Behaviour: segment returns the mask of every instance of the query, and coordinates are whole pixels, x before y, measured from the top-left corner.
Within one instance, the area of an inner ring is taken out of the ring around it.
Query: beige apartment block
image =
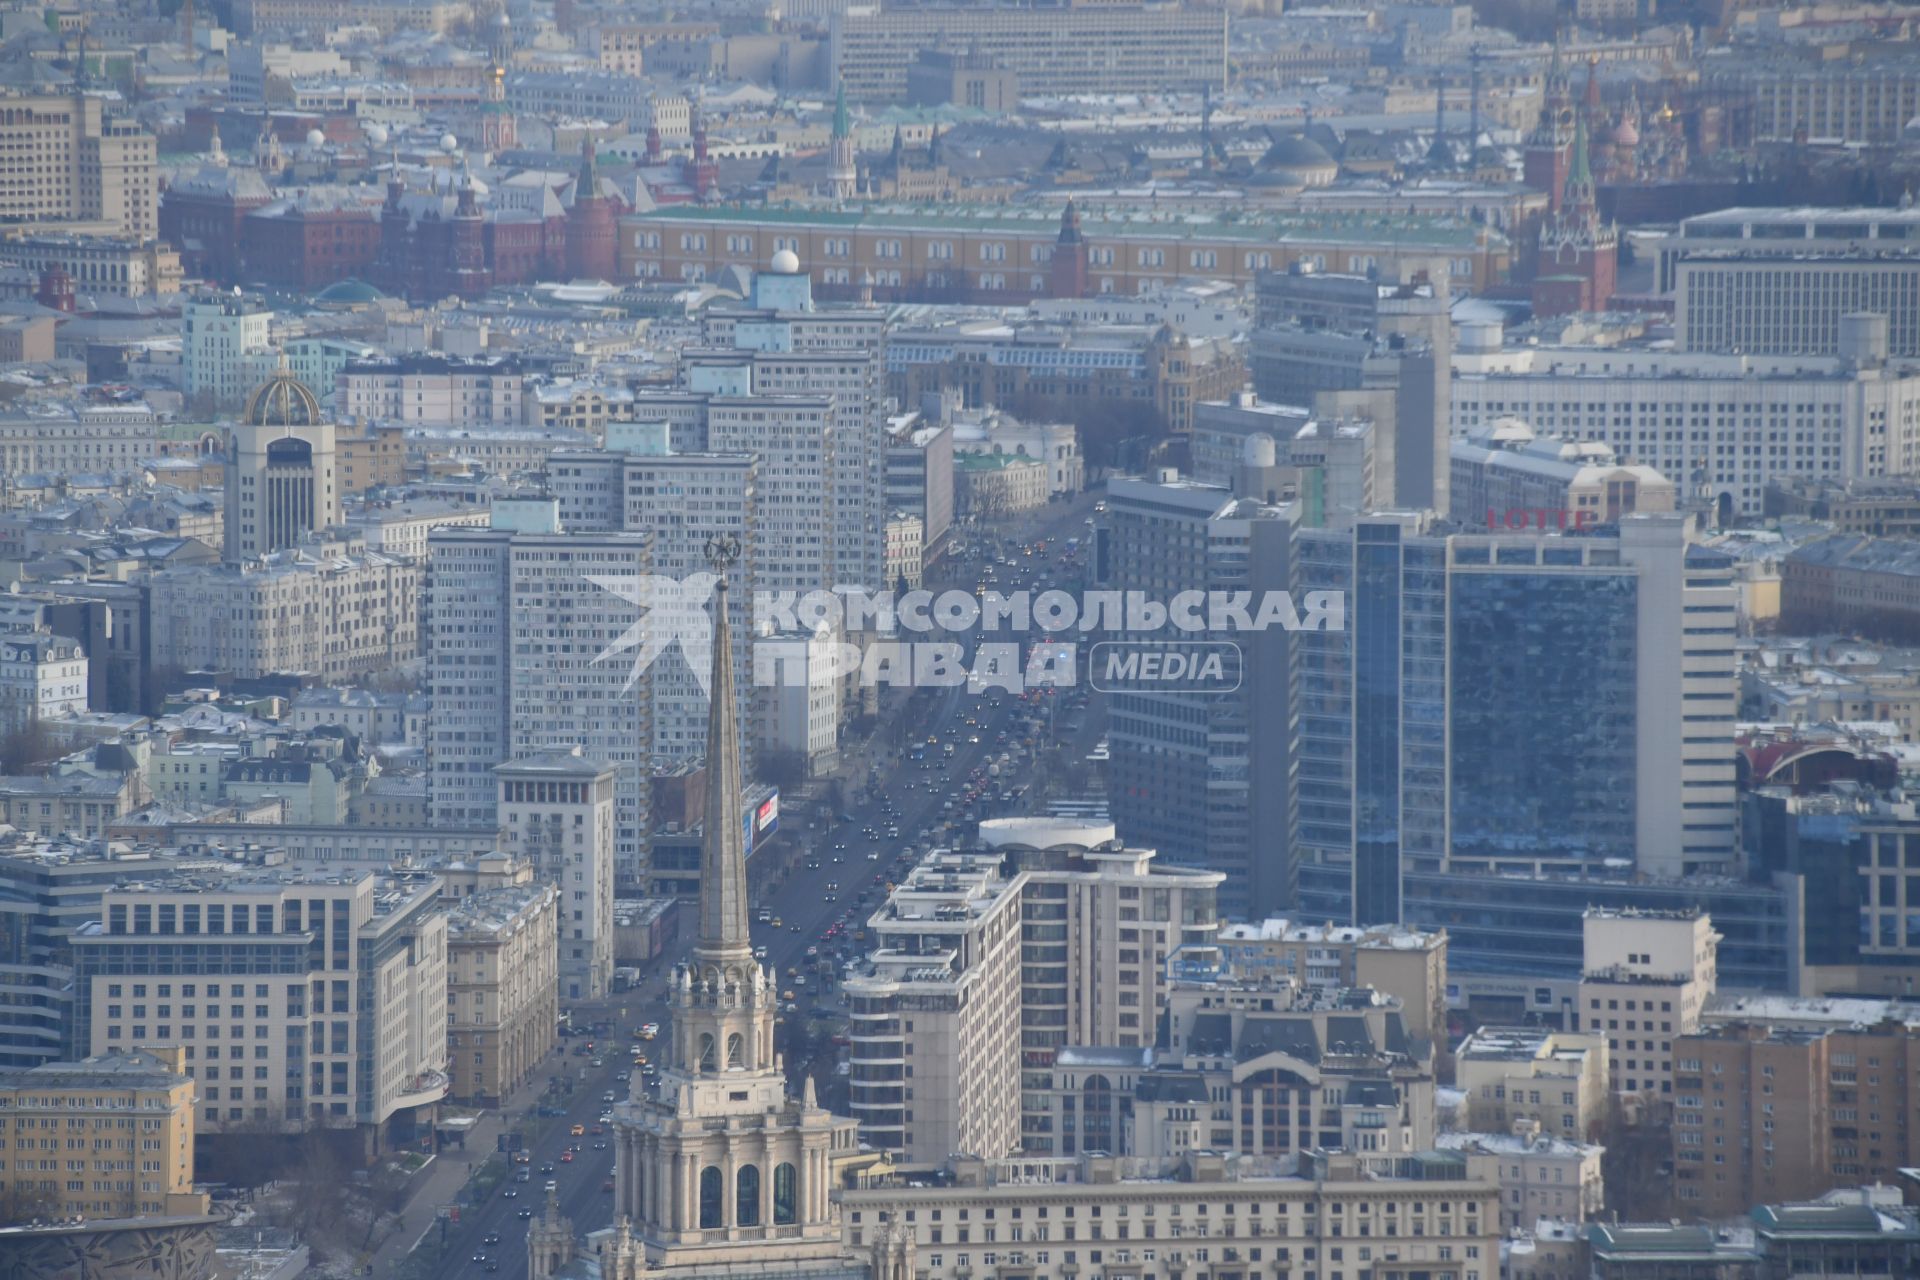
[[[1098,1274],[1118,1280],[1177,1275],[1215,1278],[1371,1276],[1373,1280],[1494,1280],[1500,1275],[1498,1188],[1489,1177],[1412,1181],[1410,1161],[1332,1156],[1312,1161],[1239,1159],[1197,1154],[1179,1163],[1090,1156],[1074,1161],[961,1161],[948,1184],[881,1183],[847,1191],[839,1196],[846,1244],[873,1252],[877,1275],[933,1280],[964,1280],[981,1275],[1062,1276]]]
[[[483,890],[461,898],[449,914],[447,1014],[451,1096],[474,1105],[495,1107],[531,1078],[556,1044],[559,1009],[557,930],[559,890],[551,885],[530,883]]]
[[[155,138],[133,121],[113,116],[106,96],[75,92],[61,95],[23,94],[0,97],[0,222],[62,224],[72,229],[149,241],[158,235],[158,176]]]
[[[250,1140],[261,1135],[329,1131],[353,1132],[368,1155],[413,1141],[447,1091],[447,922],[431,875],[402,881],[361,874],[238,869],[214,874],[192,873],[111,889],[103,896],[100,919],[75,931],[74,1039],[99,1054],[149,1047],[179,1051],[183,1070],[198,1082],[197,1133]]]
[[[195,1080],[182,1071],[179,1049],[118,1051],[74,1062],[55,1062],[28,1069],[0,1072],[0,1207],[0,1219],[10,1215],[110,1219],[205,1214],[208,1196],[193,1189],[195,1130]]]
[[[1584,916],[1583,969],[1575,1011],[1576,1029],[1605,1036],[1612,1091],[1622,1096],[1669,1102],[1673,1091],[1673,1040],[1699,1029],[1702,1008],[1717,986],[1717,935],[1705,913],[1589,909]]]
[[[1400,1000],[1408,1032],[1442,1043],[1446,1034],[1447,935],[1444,930],[1426,931],[1399,925],[1347,926],[1307,923],[1276,917],[1261,922],[1224,924],[1218,929],[1217,942],[1223,967],[1239,974],[1275,973],[1292,977],[1309,986],[1328,989],[1370,987]]]
[[[1900,1181],[1899,1170],[1920,1163],[1920,1138],[1911,1119],[1920,1108],[1920,1025],[1902,1016],[1873,1023],[1836,1025],[1824,1031],[1757,1021],[1713,1027],[1677,1038],[1672,1137],[1676,1195],[1680,1212],[1710,1220],[1744,1213],[1752,1205],[1814,1198],[1835,1187]]]
[[[1455,1082],[1467,1096],[1467,1125],[1473,1132],[1499,1134],[1515,1132],[1517,1126],[1536,1126],[1541,1133],[1569,1140],[1585,1140],[1600,1133],[1608,1115],[1608,1046],[1602,1035],[1564,1032],[1530,1027],[1483,1027],[1470,1034],[1455,1051]]]

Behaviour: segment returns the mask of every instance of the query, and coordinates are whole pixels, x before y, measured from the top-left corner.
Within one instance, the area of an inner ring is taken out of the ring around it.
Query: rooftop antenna
[[[1472,46],[1470,53],[1471,78],[1470,85],[1470,133],[1468,150],[1470,168],[1476,163],[1481,126],[1480,119],[1483,52],[1482,46],[1477,43]]]

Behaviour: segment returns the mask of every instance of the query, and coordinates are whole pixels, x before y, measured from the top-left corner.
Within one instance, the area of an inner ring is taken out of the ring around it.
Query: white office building
[[[241,295],[203,294],[188,299],[182,307],[182,384],[190,407],[207,412],[236,411],[252,391],[272,373],[278,357],[269,344],[273,312],[257,299]]]
[[[0,732],[12,732],[36,722],[86,712],[89,665],[87,656],[77,642],[40,630],[0,633]]]
[[[1841,354],[1841,316],[1869,311],[1887,317],[1891,355],[1920,357],[1920,208],[1791,208],[1733,208],[1688,218],[1657,246],[1658,288],[1673,295],[1675,344],[1680,350],[1752,354]]]
[[[576,748],[517,758],[495,769],[504,849],[532,862],[537,878],[554,886],[559,892],[558,940],[561,995],[569,1001],[599,999],[610,990],[614,957],[614,856],[617,771],[611,766],[588,758]]]
[[[1497,331],[1477,332],[1471,349],[1455,351],[1451,425],[1456,436],[1511,416],[1525,422],[1537,433],[1609,445],[1620,464],[1650,466],[1679,486],[1682,505],[1711,500],[1742,516],[1760,515],[1768,481],[1788,474],[1846,479],[1901,474],[1920,469],[1920,363],[1874,357],[1872,325],[1862,325],[1858,336],[1866,348],[1860,355],[1740,355],[1603,347],[1502,347]]]

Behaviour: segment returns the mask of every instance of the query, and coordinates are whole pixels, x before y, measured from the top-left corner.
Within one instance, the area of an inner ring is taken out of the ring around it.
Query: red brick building
[[[207,164],[196,173],[176,180],[162,195],[158,216],[158,235],[178,250],[185,273],[220,283],[234,283],[240,279],[243,224],[248,214],[273,202],[273,194],[258,169]]]
[[[246,214],[241,233],[243,273],[247,282],[310,290],[349,279],[365,278],[379,251],[380,227],[374,210],[359,205],[342,206],[298,198],[275,202]]]

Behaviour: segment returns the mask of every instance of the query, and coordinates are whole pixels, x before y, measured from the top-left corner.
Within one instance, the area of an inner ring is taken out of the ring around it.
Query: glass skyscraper
[[[1386,514],[1365,518],[1349,531],[1303,530],[1296,539],[1299,588],[1348,591],[1348,630],[1297,636],[1300,671],[1298,854],[1306,909],[1350,917],[1356,924],[1427,923],[1406,899],[1409,874],[1520,876],[1721,870],[1731,852],[1733,805],[1730,747],[1734,709],[1733,592],[1723,568],[1688,555],[1684,516],[1636,517],[1605,533],[1577,536],[1440,534],[1425,515]]]

